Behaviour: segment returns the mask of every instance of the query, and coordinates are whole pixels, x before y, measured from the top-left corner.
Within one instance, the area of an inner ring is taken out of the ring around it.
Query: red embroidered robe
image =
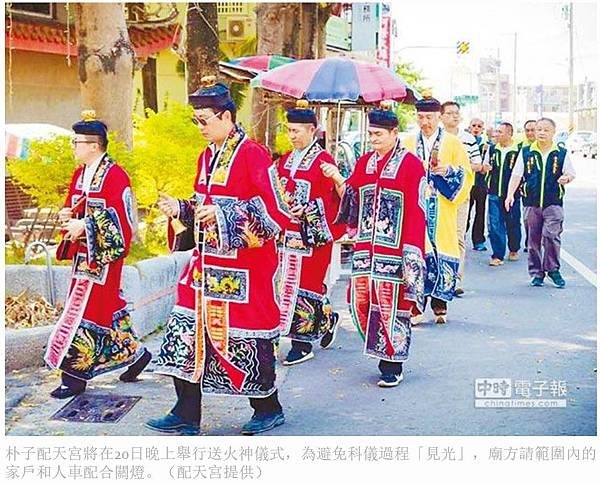
[[[380,160],[374,151],[359,158],[353,173],[346,182],[346,187],[338,220],[358,229],[352,260],[352,271],[349,292],[349,300],[352,319],[365,342],[364,353],[389,361],[403,361],[407,359],[411,340],[410,316],[422,313],[424,304],[424,287],[425,265],[424,258],[425,218],[424,207],[425,173],[421,161],[398,144]]]
[[[283,204],[275,168],[266,149],[246,136],[241,128],[235,127],[219,153],[212,144],[199,157],[194,198],[180,202],[180,219],[189,230],[175,238],[170,230],[171,249],[176,250],[187,249],[183,242],[193,232],[195,241],[191,260],[180,276],[175,307],[170,315],[155,371],[202,384],[202,392],[265,397],[275,391],[275,365],[274,346],[279,335],[279,310],[275,297],[275,276],[277,265],[275,238],[289,219],[279,208]],[[195,220],[195,208],[203,205],[218,206],[215,223],[203,224]]]
[[[48,343],[45,359],[50,367],[57,368],[75,377],[87,380],[103,373],[129,366],[143,354],[143,348],[136,339],[120,288],[123,263],[128,253],[136,218],[135,207],[128,174],[105,155],[96,169],[88,193],[83,193],[83,166],[76,169],[72,178],[64,207],[73,207],[82,196],[87,196],[82,213],[85,223],[85,235],[79,242],[71,243],[65,257],[73,259],[73,272],[64,312],[57,323]],[[64,240],[56,253],[60,255]]]
[[[328,327],[328,318],[323,309],[323,301],[326,294],[324,282],[329,265],[334,241],[343,235],[346,225],[334,223],[339,207],[339,198],[335,190],[334,182],[322,174],[321,163],[336,164],[332,157],[314,140],[301,155],[302,159],[294,172],[294,160],[293,151],[282,156],[278,164],[278,172],[291,207],[298,204],[306,205],[302,220],[292,219],[283,233],[279,246],[281,281],[280,305],[282,334],[295,340],[312,341],[320,338]]]

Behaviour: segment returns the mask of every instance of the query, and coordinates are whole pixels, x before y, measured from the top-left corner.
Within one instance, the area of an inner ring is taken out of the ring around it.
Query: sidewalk
[[[175,401],[175,391],[170,377],[151,373],[153,366],[149,366],[136,383],[124,383],[118,380],[118,373],[100,377],[89,383],[85,394],[116,394],[124,396],[142,396],[141,400],[116,424],[78,423],[49,420],[51,416],[70,401],[53,399],[48,395],[59,383],[58,372],[45,369],[30,369],[12,372],[6,376],[6,435],[130,435],[137,436],[158,434],[142,426],[146,420],[165,414],[171,409]],[[238,434],[241,427],[251,416],[252,411],[246,398],[232,398],[217,396],[208,396],[203,399],[203,415],[202,432],[211,435],[225,435]],[[155,356],[162,341],[162,334],[152,336],[143,342]],[[287,368],[278,366],[278,386],[284,385]]]
[[[346,309],[346,280],[339,280],[333,290],[332,300],[334,308],[341,313],[341,327],[333,348],[323,351],[316,344],[314,360],[292,367],[278,366],[278,385],[287,423],[267,433],[274,435],[591,435],[596,433],[596,295],[595,288],[568,266],[563,267],[568,289],[529,288],[525,259],[496,268],[487,267],[489,252],[477,253],[469,249],[465,283],[466,295],[450,304],[448,325],[433,325],[429,309],[425,323],[414,328],[410,359],[405,367],[405,381],[395,389],[377,388],[377,361],[362,354],[362,343]],[[116,424],[80,424],[48,420],[66,402],[52,399],[48,394],[58,383],[57,374],[40,368],[6,375],[7,407],[6,431],[7,435],[156,435],[142,425],[145,420],[166,413],[174,403],[174,390],[170,378],[145,372],[138,383],[121,383],[115,375],[94,380],[86,392],[141,396],[141,400]],[[479,378],[507,378],[526,381],[565,381],[568,387],[566,409],[476,409],[474,405],[474,380]],[[203,400],[202,432],[208,435],[236,435],[252,414],[246,398],[208,396]],[[155,353],[162,337],[156,334],[145,343]],[[279,360],[287,354],[289,340],[282,339]]]

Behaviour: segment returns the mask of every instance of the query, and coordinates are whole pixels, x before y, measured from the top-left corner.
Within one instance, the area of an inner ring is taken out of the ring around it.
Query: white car
[[[584,143],[582,146],[582,153],[584,157],[596,159],[597,157],[597,144],[595,136],[592,141]]]
[[[595,133],[591,131],[576,131],[570,135],[567,139],[566,143],[566,147],[570,153],[581,152],[586,144],[595,143]]]

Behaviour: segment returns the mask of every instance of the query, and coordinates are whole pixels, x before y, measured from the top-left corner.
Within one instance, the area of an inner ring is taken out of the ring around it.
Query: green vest
[[[524,206],[533,207],[540,207],[544,208],[553,205],[563,206],[564,188],[557,180],[562,176],[565,159],[567,153],[566,149],[554,145],[551,150],[546,156],[545,161],[536,143],[529,147],[525,147],[522,152],[524,164],[523,185],[523,202]]]
[[[514,144],[507,148],[509,149],[503,153],[504,148],[497,144],[491,147],[490,156],[490,162],[492,169],[487,175],[487,180],[488,193],[495,195],[501,198],[505,198],[508,191],[509,183],[516,160],[520,149],[518,145]]]

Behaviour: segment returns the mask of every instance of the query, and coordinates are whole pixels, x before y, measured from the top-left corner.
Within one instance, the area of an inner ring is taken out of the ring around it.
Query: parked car
[[[582,146],[582,153],[584,157],[596,159],[597,157],[597,144],[595,136],[592,141],[584,143]]]
[[[576,131],[570,135],[567,139],[566,143],[566,147],[570,153],[581,152],[583,147],[587,143],[595,143],[595,136],[594,132],[590,131]]]

